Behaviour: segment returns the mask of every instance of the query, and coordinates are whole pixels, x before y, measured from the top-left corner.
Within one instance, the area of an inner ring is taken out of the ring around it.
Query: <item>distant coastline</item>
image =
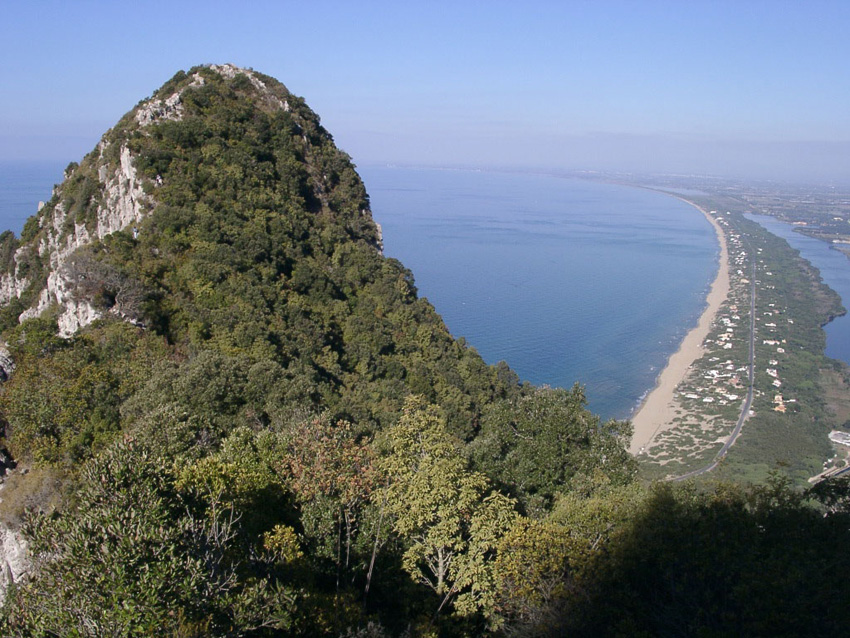
[[[462,335],[492,363],[504,359],[530,382],[568,388],[578,381],[586,387],[590,408],[604,418],[627,419],[644,400],[672,353],[703,310],[706,289],[715,277],[717,246],[703,222],[662,190],[606,181],[597,184],[606,192],[583,188],[598,180],[540,173],[415,169],[374,167],[363,171],[376,217],[383,224],[389,253],[414,271],[419,292],[435,302],[455,335]],[[0,212],[11,212],[10,227],[19,235],[25,219],[36,212],[37,201],[48,199],[62,167],[46,166],[37,171],[0,172]],[[650,259],[630,262],[625,274],[616,259],[607,258],[599,267],[593,260],[625,241],[648,254]],[[486,239],[496,245],[498,277],[484,259],[486,254],[469,250]],[[518,233],[529,248],[524,253],[511,238],[513,264],[505,265],[507,255],[501,244],[505,232]],[[682,247],[686,254],[675,258],[661,249],[668,244]],[[569,202],[580,198],[582,214],[571,217]],[[657,298],[645,281],[660,283]],[[532,286],[543,292],[532,299],[526,295]],[[493,301],[502,288],[508,291],[501,302]],[[530,280],[526,275],[534,265],[539,273]],[[617,315],[625,300],[631,312]],[[518,216],[516,201],[522,201],[523,216]],[[606,291],[607,297],[590,298],[598,291]],[[598,221],[591,226],[585,223],[589,215]],[[677,278],[664,278],[675,267]],[[654,197],[631,196],[642,191]],[[472,272],[465,280],[458,272]],[[654,219],[654,227],[641,222]],[[595,207],[587,210],[588,198]]]
[[[706,307],[700,317],[696,326],[685,336],[676,352],[672,354],[657,380],[655,387],[647,395],[631,419],[634,429],[630,450],[632,454],[637,454],[649,446],[659,433],[673,426],[674,414],[674,394],[677,387],[685,378],[691,366],[704,352],[703,344],[719,309],[729,295],[730,283],[727,240],[723,229],[708,211],[691,201],[679,196],[670,195],[698,209],[713,226],[720,246],[718,271],[706,299]]]

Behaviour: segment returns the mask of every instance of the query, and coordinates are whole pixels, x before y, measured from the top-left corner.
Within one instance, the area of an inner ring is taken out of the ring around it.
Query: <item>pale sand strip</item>
[[[691,365],[703,355],[704,351],[703,343],[710,331],[711,325],[722,303],[727,299],[730,289],[728,250],[725,235],[720,225],[707,211],[689,201],[679,198],[701,211],[714,227],[721,247],[718,272],[707,297],[707,306],[701,316],[697,325],[685,337],[676,353],[672,355],[658,379],[656,386],[646,398],[632,419],[634,432],[630,448],[631,454],[637,454],[650,446],[657,434],[674,426],[673,420],[676,416],[675,411],[674,392],[679,384],[685,379]]]

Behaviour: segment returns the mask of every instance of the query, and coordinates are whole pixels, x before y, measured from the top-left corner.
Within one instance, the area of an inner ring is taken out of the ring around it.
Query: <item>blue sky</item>
[[[306,100],[344,149],[360,164],[385,163],[672,172],[787,178],[850,179],[850,1],[711,1],[533,1],[357,1],[128,2],[3,0],[0,13],[0,159],[79,159],[124,112],[179,71],[204,62],[231,62],[273,75]]]

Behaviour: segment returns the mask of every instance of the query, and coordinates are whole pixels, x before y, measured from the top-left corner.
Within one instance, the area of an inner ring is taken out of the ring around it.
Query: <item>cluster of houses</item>
[[[760,324],[759,332],[768,337],[762,339],[762,345],[775,349],[775,357],[785,354],[786,339],[781,338],[779,326],[777,322],[781,322],[782,311],[773,303],[768,303],[768,310],[763,311],[761,316],[756,316],[756,321]],[[796,403],[796,399],[787,399],[781,394],[782,380],[778,372],[779,359],[773,358],[768,360],[768,367],[765,369],[775,393],[773,399],[773,410],[784,414],[788,409],[788,404]],[[727,231],[727,240],[733,253],[732,259],[739,284],[749,284],[750,280],[746,278],[743,268],[747,257],[746,253],[743,249],[741,239],[736,233]],[[774,289],[775,286],[760,281],[760,289],[767,290]],[[772,271],[764,270],[764,277],[773,277]],[[721,321],[734,327],[727,319],[721,317]],[[725,220],[719,217],[718,222],[722,224],[727,224]],[[757,248],[756,259],[761,253],[763,249]],[[764,261],[759,258],[759,263],[764,265]],[[792,319],[787,319],[787,323],[793,323]],[[725,344],[724,348],[731,347]]]
[[[724,406],[742,400],[745,393],[745,383],[741,380],[746,377],[748,369],[746,362],[735,362],[730,358],[719,356],[721,350],[731,350],[734,346],[735,338],[741,319],[737,302],[743,302],[741,295],[743,291],[739,286],[737,291],[733,285],[730,303],[722,308],[715,320],[711,334],[703,343],[707,350],[718,353],[708,358],[709,368],[700,370],[688,380],[689,387],[680,394],[681,398],[708,405]],[[726,236],[732,269],[737,276],[733,276],[733,284],[749,284],[749,280],[743,277],[743,270],[747,257],[740,235],[733,230],[725,219],[717,215],[716,211],[711,211],[712,215],[724,229]]]
[[[681,395],[683,398],[700,401],[705,404],[716,404],[720,406],[725,406],[742,398],[742,390],[744,386],[741,381],[741,373],[746,372],[747,366],[737,367],[730,358],[722,362],[719,357],[714,356],[709,359],[712,367],[701,373],[699,380],[691,380],[698,385]]]
[[[769,310],[762,312],[762,317],[758,318],[764,332],[768,332],[771,338],[762,339],[762,344],[774,349],[777,355],[785,354],[786,340],[778,336],[779,327],[777,323],[783,313],[776,308],[774,303],[770,303]],[[787,404],[796,403],[796,399],[785,399],[780,391],[782,383],[777,367],[779,363],[779,359],[773,358],[768,360],[768,366],[765,373],[772,378],[771,384],[776,393],[773,400],[774,410],[784,414],[788,409]],[[787,319],[788,323],[793,323],[792,319]]]
[[[748,371],[748,362],[723,357],[722,350],[733,350],[738,330],[748,334],[748,326],[742,329],[738,303],[748,307],[747,292],[751,282],[745,271],[748,255],[741,237],[722,216],[712,210],[711,215],[724,227],[733,275],[730,302],[718,314],[711,334],[703,344],[713,355],[708,359],[709,367],[700,371],[689,379],[688,386],[680,396],[691,401],[722,406],[741,400],[746,392],[746,379]],[[773,409],[778,412],[786,413],[789,404],[795,403],[797,399],[787,399],[781,394],[782,382],[779,371],[779,357],[785,353],[786,341],[781,336],[782,311],[771,302],[761,316],[757,316],[758,332],[763,335],[762,345],[775,349],[775,355],[769,359],[766,370],[774,390]],[[760,288],[769,289],[774,287],[763,283]],[[763,271],[766,277],[772,276],[773,272]]]

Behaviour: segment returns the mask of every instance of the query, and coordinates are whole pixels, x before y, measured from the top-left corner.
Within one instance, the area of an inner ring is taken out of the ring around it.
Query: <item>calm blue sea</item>
[[[718,248],[711,226],[697,210],[676,199],[646,190],[539,175],[368,167],[360,170],[372,201],[373,214],[383,228],[386,255],[400,259],[414,274],[419,292],[432,302],[456,337],[465,337],[490,364],[505,359],[524,380],[568,388],[577,381],[586,387],[591,409],[605,417],[626,418],[655,381],[659,371],[702,311],[710,282],[716,273]],[[53,184],[60,181],[64,163],[0,164],[0,226],[19,234],[25,219],[36,212],[38,201],[49,199]]]
[[[20,162],[0,161],[0,231],[11,230],[19,236],[26,220],[37,212],[38,202],[50,200],[53,186],[62,181],[63,171],[68,162]]]
[[[432,302],[456,337],[464,336],[490,364],[504,359],[525,381],[569,388],[577,381],[586,387],[591,409],[605,417],[627,418],[645,393],[654,386],[658,374],[687,331],[696,324],[717,268],[718,245],[712,228],[700,212],[677,199],[647,190],[540,175],[389,168],[360,169],[370,195],[374,217],[383,226],[386,255],[398,258],[413,271],[420,294]]]
[[[806,259],[820,270],[823,281],[831,288],[839,294],[845,307],[850,306],[850,263],[845,255],[832,247],[829,243],[809,237],[795,231],[794,226],[782,222],[771,216],[757,215],[748,215],[747,217],[757,222],[772,233],[784,239]],[[850,315],[845,315],[830,322],[825,328],[827,338],[826,355],[850,364]]]

